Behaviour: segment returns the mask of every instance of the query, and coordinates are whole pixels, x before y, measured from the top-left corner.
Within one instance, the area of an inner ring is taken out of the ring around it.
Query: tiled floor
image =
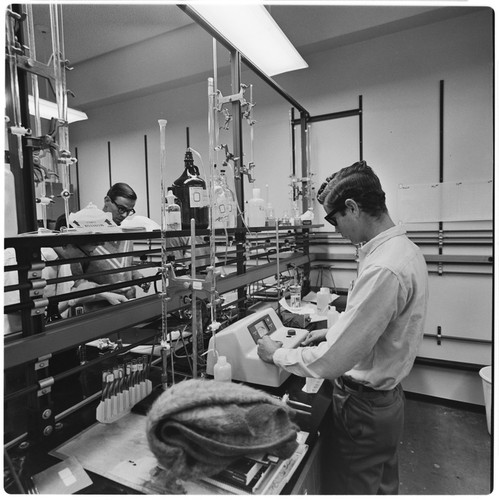
[[[409,394],[406,401],[405,431],[400,447],[400,495],[416,495],[420,494],[437,495],[452,494],[479,495],[491,493],[492,440],[488,432],[485,413],[412,399]]]

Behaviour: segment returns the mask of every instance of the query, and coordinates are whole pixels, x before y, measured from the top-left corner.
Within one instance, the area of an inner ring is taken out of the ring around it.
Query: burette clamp
[[[216,321],[214,321],[209,325],[208,326],[208,331],[214,334],[218,331],[221,326],[221,323]]]
[[[23,137],[27,135],[31,135],[31,129],[21,126],[12,126],[8,129],[12,135],[16,135],[18,138]]]
[[[256,124],[256,119],[255,121],[252,117],[252,110],[255,105],[255,104],[251,102],[245,101],[243,105],[241,106],[247,108],[243,111],[242,112],[242,116],[246,119],[248,126],[252,126]]]
[[[72,164],[76,163],[77,159],[73,157],[72,157],[70,152],[66,150],[62,150],[59,152],[59,156],[57,160],[57,163],[61,165],[68,166],[72,165]]]
[[[238,175],[247,175],[248,177],[248,181],[251,183],[255,182],[255,178],[253,174],[253,173],[255,166],[254,162],[250,162],[247,166],[243,165],[242,167],[237,167]],[[236,176],[236,178],[240,178],[238,177]]]
[[[60,197],[64,200],[69,199],[71,197],[71,193],[67,189],[63,189],[60,194]]]
[[[244,92],[247,87],[248,86],[244,84],[240,84],[240,90],[238,93],[227,96],[223,96],[223,95],[218,89],[216,92],[216,108],[218,111],[222,111],[222,107],[224,104],[231,103],[238,101],[241,103],[241,106],[246,106],[247,102],[244,97]]]

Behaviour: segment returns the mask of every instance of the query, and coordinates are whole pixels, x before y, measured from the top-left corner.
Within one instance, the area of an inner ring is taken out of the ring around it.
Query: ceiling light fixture
[[[39,103],[40,117],[46,119],[51,119],[58,116],[58,109],[57,104],[47,100],[43,99],[39,99]],[[88,119],[87,113],[71,108],[67,108],[67,119],[68,123],[71,123]],[[34,99],[32,95],[28,95],[28,101],[29,111],[30,115],[35,116],[35,110]]]
[[[301,56],[263,5],[253,4],[214,4],[194,3],[189,6],[193,10],[222,35],[247,59],[267,75],[271,76],[309,67],[307,63]]]

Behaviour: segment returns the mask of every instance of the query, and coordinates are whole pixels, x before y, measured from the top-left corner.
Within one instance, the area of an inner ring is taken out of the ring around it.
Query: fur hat
[[[294,412],[278,399],[258,390],[236,383],[202,379],[191,379],[179,383],[167,389],[153,404],[147,416],[147,436],[150,448],[166,471],[167,481],[196,479],[200,476],[209,476],[219,472],[232,462],[245,455],[260,452],[267,452],[282,458],[289,458],[297,447],[297,426],[290,419]]]

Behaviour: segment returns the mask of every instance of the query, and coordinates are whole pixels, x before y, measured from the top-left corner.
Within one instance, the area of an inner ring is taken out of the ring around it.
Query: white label
[[[189,192],[190,206],[192,208],[200,208],[206,206],[206,201],[207,197],[205,188],[200,187],[196,187],[194,186],[189,188]]]
[[[66,469],[61,470],[58,474],[65,486],[69,486],[77,481],[75,477],[69,468],[64,468]]]

